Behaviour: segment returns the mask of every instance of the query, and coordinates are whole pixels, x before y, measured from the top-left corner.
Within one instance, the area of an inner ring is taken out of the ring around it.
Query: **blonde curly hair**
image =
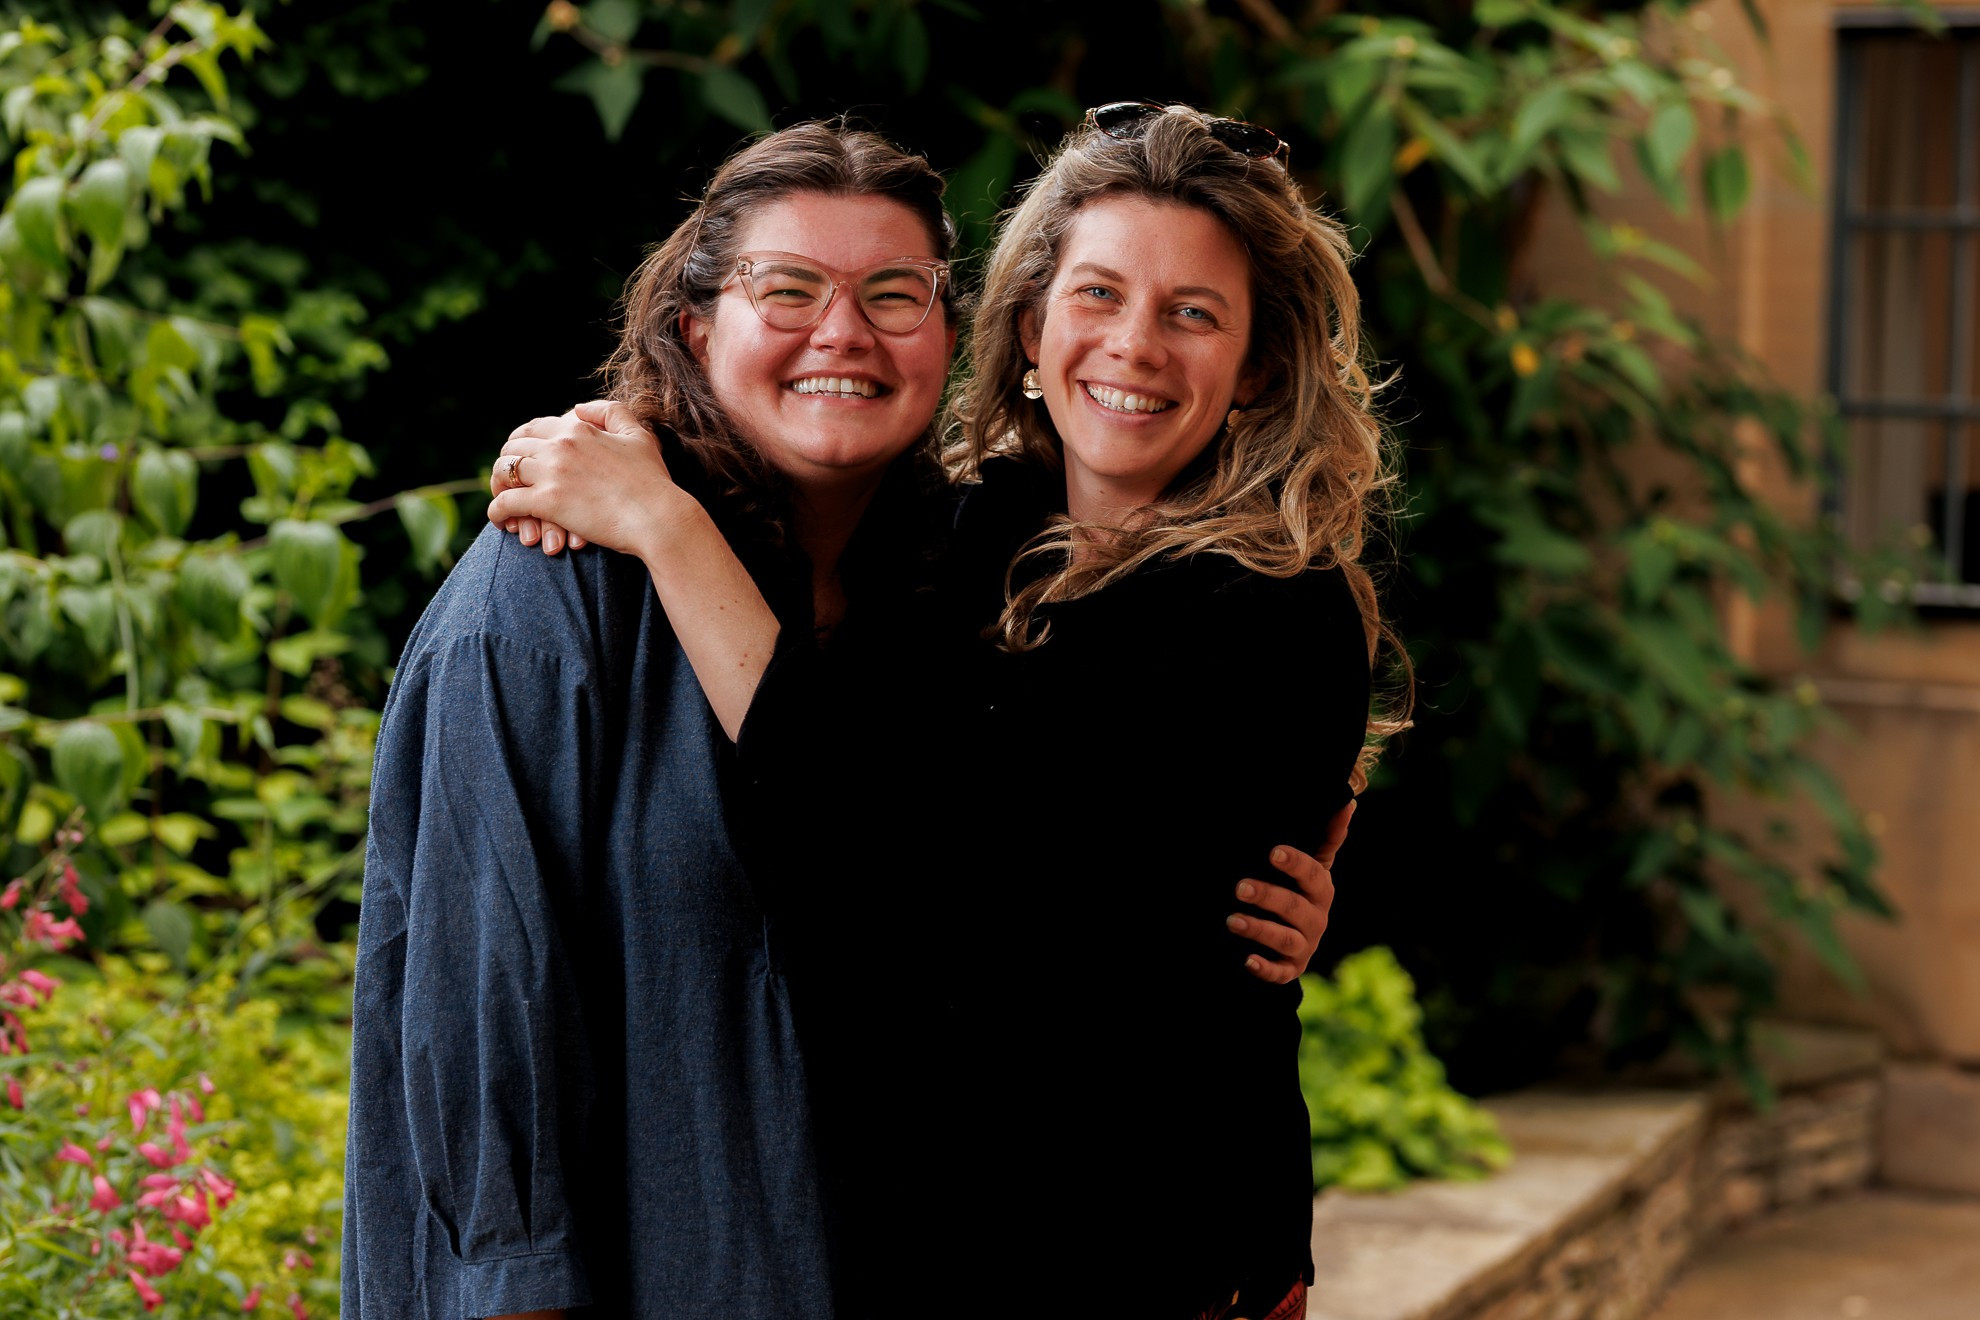
[[[1290,578],[1316,566],[1340,568],[1360,608],[1371,665],[1386,640],[1401,663],[1401,688],[1368,723],[1370,741],[1354,776],[1358,792],[1383,738],[1409,725],[1408,659],[1381,618],[1374,582],[1360,560],[1379,500],[1395,479],[1372,403],[1377,388],[1362,365],[1358,297],[1347,267],[1353,251],[1341,225],[1315,211],[1280,162],[1243,155],[1212,136],[1209,117],[1185,106],[1171,106],[1145,120],[1133,138],[1113,138],[1089,123],[1075,130],[1005,218],[976,301],[967,378],[957,387],[945,461],[954,476],[967,481],[994,454],[1064,470],[1063,448],[1045,408],[1020,394],[1027,361],[1020,330],[1027,313],[1042,319],[1063,248],[1082,208],[1100,198],[1130,197],[1197,208],[1217,218],[1245,250],[1252,276],[1251,362],[1263,387],[1167,492],[1120,527],[1083,524],[1061,515],[1022,549],[1007,580],[1006,604],[996,628],[1006,648],[1021,651],[1045,642],[1050,628],[1035,617],[1038,607],[1091,594],[1156,559],[1207,553],[1226,555],[1255,573]],[[1021,563],[1043,557],[1051,568],[1012,590]]]

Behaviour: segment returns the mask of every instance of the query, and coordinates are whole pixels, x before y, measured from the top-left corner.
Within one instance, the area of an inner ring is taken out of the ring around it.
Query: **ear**
[[[1027,306],[1020,311],[1017,327],[1021,346],[1030,365],[1035,365],[1038,361],[1042,335],[1039,316],[1035,307]]]
[[[1255,363],[1250,363],[1242,370],[1236,384],[1234,402],[1240,407],[1248,407],[1251,403],[1265,388],[1268,382],[1267,373],[1263,367]]]
[[[684,308],[679,315],[679,331],[691,354],[705,372],[708,366],[708,338],[711,326],[708,321],[694,315]]]

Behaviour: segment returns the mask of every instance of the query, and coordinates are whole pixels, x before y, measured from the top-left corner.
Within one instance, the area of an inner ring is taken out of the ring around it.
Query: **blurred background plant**
[[[929,151],[977,250],[1000,204],[1086,105],[1149,92],[1272,125],[1313,194],[1354,225],[1371,342],[1397,380],[1386,399],[1409,480],[1386,586],[1422,678],[1417,728],[1387,760],[1349,841],[1328,953],[1386,944],[1422,993],[1424,1038],[1462,1091],[1530,1082],[1586,1054],[1616,1065],[1684,1047],[1712,1068],[1746,1069],[1749,1020],[1771,1000],[1779,932],[1792,931],[1849,978],[1835,915],[1880,911],[1869,831],[1806,750],[1828,720],[1811,686],[1770,683],[1725,645],[1721,612],[1736,597],[1782,601],[1812,637],[1843,551],[1823,522],[1797,520],[1755,493],[1767,463],[1819,485],[1834,463],[1832,419],[1673,310],[1669,290],[1699,276],[1692,255],[1596,217],[1595,202],[1638,174],[1668,210],[1732,218],[1761,168],[1808,173],[1792,128],[1739,82],[1692,6],[1528,1],[1282,10],[1270,1],[970,5],[967,0],[491,1],[473,19],[403,0],[337,6],[154,4],[142,23],[103,6],[45,1],[0,38],[0,123],[14,169],[0,229],[0,522],[0,836],[12,876],[72,861],[80,942],[55,972],[86,997],[99,977],[171,1015],[280,1013],[280,1050],[340,1052],[372,740],[392,655],[448,558],[478,526],[477,473],[516,423],[589,395],[621,280],[743,134],[808,116],[848,112]],[[1540,220],[1551,206],[1573,217],[1600,287],[1572,300],[1546,292]],[[1380,1004],[1401,1041],[1403,974],[1371,961],[1341,971],[1340,1003]],[[1742,835],[1718,806],[1731,788],[1780,804],[1781,823]],[[300,1144],[327,1150],[342,1122],[269,1091],[270,1112],[296,1109]],[[1826,861],[1799,865],[1784,820],[1812,803]],[[1369,1046],[1315,1036],[1307,1054],[1346,1079]],[[1899,546],[1859,576],[1900,585],[1922,570]],[[1434,1092],[1423,1060],[1393,1064],[1394,1095]],[[334,1227],[297,1206],[269,1242],[315,1227],[328,1258]],[[1401,1170],[1446,1172],[1487,1156],[1392,1157]],[[1746,885],[1773,923],[1749,924],[1720,895]],[[236,1148],[241,1195],[214,1229],[257,1204]],[[5,1177],[45,1181],[50,1167],[22,1153]],[[1854,602],[1870,624],[1896,612],[1875,590]],[[12,1075],[31,1080],[57,1060],[9,1055]],[[1353,1181],[1360,1157],[1320,1164]]]

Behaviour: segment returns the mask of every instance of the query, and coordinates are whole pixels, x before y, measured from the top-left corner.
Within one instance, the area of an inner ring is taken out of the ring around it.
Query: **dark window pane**
[[[1845,516],[1849,539],[1859,546],[1887,543],[1896,536],[1923,539],[1926,529],[1933,529],[1936,520],[1926,485],[1935,460],[1943,467],[1944,423],[1933,421],[1858,418],[1849,424],[1852,461],[1848,474]]]
[[[1854,294],[1849,323],[1844,329],[1845,374],[1843,388],[1846,399],[1939,399],[1947,392],[1951,320],[1953,235],[1943,231],[1865,230],[1853,235],[1850,283]]]
[[[1955,442],[1932,445],[1925,476],[1929,519],[1935,553],[1942,556],[1949,576],[1955,581],[1980,584],[1980,426],[1968,425],[1954,428]]]
[[[1955,162],[1960,123],[1958,100],[1959,65],[1966,42],[1924,40],[1908,35],[1866,37],[1860,44],[1860,73],[1857,103],[1860,108],[1859,159],[1850,163],[1852,205],[1863,212],[1951,208],[1955,201]]]

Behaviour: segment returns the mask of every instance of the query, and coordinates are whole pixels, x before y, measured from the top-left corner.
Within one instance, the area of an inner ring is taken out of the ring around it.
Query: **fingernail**
[[[1262,970],[1263,965],[1260,959],[1255,956],[1248,956],[1245,964],[1246,968],[1254,972]]]
[[[1289,860],[1289,855],[1284,847],[1274,848],[1271,858],[1272,863],[1276,866],[1282,866]]]
[[[1255,895],[1256,891],[1254,884],[1248,880],[1240,882],[1237,888],[1237,895],[1243,900],[1250,900]]]
[[[1234,932],[1241,933],[1248,925],[1247,919],[1239,915],[1233,914],[1227,918],[1227,927]]]

